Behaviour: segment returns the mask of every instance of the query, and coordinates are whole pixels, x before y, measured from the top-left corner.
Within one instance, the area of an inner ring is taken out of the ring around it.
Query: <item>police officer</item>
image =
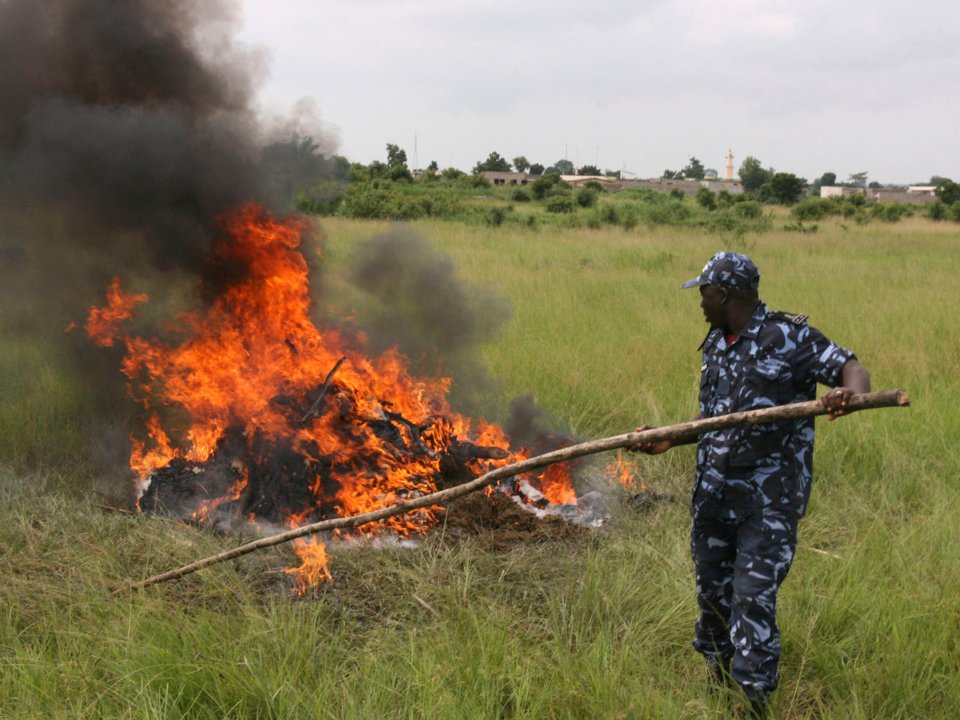
[[[691,548],[696,572],[696,592],[700,612],[693,645],[706,659],[714,678],[723,685],[733,680],[745,691],[753,717],[764,717],[768,698],[779,682],[780,637],[776,621],[776,595],[791,566],[796,545],[798,521],[806,511],[811,485],[814,436],[814,420],[804,419],[702,433],[698,439],[696,478],[692,500]],[[683,284],[682,288],[699,287],[702,311],[710,329],[701,346],[700,418],[815,399],[817,382],[833,388],[821,398],[831,420],[845,413],[850,396],[870,391],[869,375],[851,351],[837,345],[807,323],[806,316],[770,311],[758,296],[760,272],[747,255],[720,251],[707,262],[700,275]],[[671,441],[640,444],[637,449],[654,455],[672,448]]]

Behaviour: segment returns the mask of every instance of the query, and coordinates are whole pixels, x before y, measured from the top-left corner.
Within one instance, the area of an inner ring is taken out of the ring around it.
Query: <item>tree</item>
[[[745,191],[750,192],[756,192],[766,183],[770,182],[774,174],[773,169],[764,169],[759,159],[752,156],[747,156],[742,163],[739,169],[739,175]]]
[[[514,158],[513,161],[513,165],[516,171],[520,173],[526,173],[529,168],[530,168],[530,164],[526,157],[521,155]]]
[[[542,164],[536,163],[532,163],[529,169],[529,173],[532,175],[543,175],[545,168]]]
[[[819,185],[822,187],[831,187],[836,185],[836,173],[832,172],[826,172],[819,178]]]
[[[671,170],[667,169],[663,171],[662,176],[663,179],[682,179],[681,175],[676,171]]]
[[[474,175],[486,171],[511,172],[511,164],[497,152],[491,152],[486,160],[477,163],[473,170]]]
[[[791,173],[784,173],[780,172],[773,175],[768,184],[763,186],[766,191],[764,199],[773,202],[785,205],[789,205],[795,203],[801,196],[805,182],[804,180]]]
[[[683,178],[690,179],[703,180],[705,173],[705,169],[702,163],[695,157],[691,156],[688,165],[681,170]]]
[[[566,159],[562,159],[555,162],[553,166],[560,175],[571,175],[575,174],[575,168],[572,162]]]
[[[960,202],[960,184],[944,178],[936,187],[935,192],[940,201],[946,205],[951,205]]]
[[[600,176],[603,174],[601,170],[594,165],[587,165],[581,167],[577,172],[578,175],[585,176]]]
[[[437,161],[433,160],[428,164],[426,170],[427,172],[434,175],[438,174],[439,168]]]
[[[397,145],[388,143],[386,146],[387,154],[387,167],[393,170],[402,167],[406,167],[407,163],[407,156],[404,150],[403,150]]]
[[[849,181],[853,186],[862,188],[866,187],[867,183],[868,171],[862,171],[860,172],[851,174],[849,177]]]

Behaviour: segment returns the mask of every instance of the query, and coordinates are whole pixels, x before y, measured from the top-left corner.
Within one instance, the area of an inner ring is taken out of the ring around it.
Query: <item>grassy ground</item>
[[[70,382],[63,351],[9,327],[0,360],[5,379],[0,417],[4,469],[0,470],[0,555],[5,571],[0,590],[0,717],[255,718],[695,718],[724,717],[737,700],[712,696],[689,642],[696,614],[688,552],[686,503],[693,463],[691,448],[636,461],[646,483],[679,499],[644,511],[616,506],[612,525],[581,540],[492,551],[479,539],[454,543],[439,533],[415,550],[335,549],[333,586],[311,600],[289,600],[284,569],[293,556],[286,547],[259,553],[135,595],[111,593],[127,581],[174,567],[238,542],[155,519],[102,512],[90,490],[100,480],[80,439],[91,389]],[[725,239],[693,230],[493,229],[449,223],[416,224],[417,232],[452,257],[461,277],[509,298],[513,315],[499,333],[474,350],[507,395],[532,393],[553,415],[587,438],[623,432],[640,423],[683,421],[695,411],[698,346],[704,331],[695,293],[677,290],[717,248],[748,251],[763,271],[762,293],[772,307],[809,314],[812,323],[857,352],[878,389],[904,387],[915,403],[909,410],[879,410],[819,425],[815,492],[792,573],[782,592],[783,682],[773,701],[776,718],[954,718],[960,705],[960,531],[957,527],[960,355],[955,316],[960,236],[956,228],[910,219],[895,225],[844,226],[827,221],[816,234],[777,233]],[[331,309],[363,317],[368,308],[333,272],[348,262],[360,242],[390,225],[331,219],[324,222]]]

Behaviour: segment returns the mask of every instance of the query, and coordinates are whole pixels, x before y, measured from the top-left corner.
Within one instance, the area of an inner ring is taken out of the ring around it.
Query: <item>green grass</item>
[[[290,600],[284,567],[294,558],[288,547],[257,553],[133,595],[113,592],[129,581],[177,566],[240,542],[156,519],[103,512],[89,489],[108,482],[94,470],[85,410],[96,393],[71,374],[64,341],[10,326],[0,357],[5,380],[0,411],[0,559],[6,569],[0,589],[0,716],[15,718],[710,718],[727,716],[727,700],[710,695],[701,662],[689,646],[696,612],[687,543],[691,448],[636,460],[646,483],[679,499],[643,512],[615,505],[612,525],[582,540],[492,550],[480,540],[454,542],[439,533],[415,550],[334,549],[334,586],[307,600]],[[794,568],[781,593],[782,685],[774,697],[775,718],[954,718],[960,705],[960,531],[955,509],[960,501],[960,340],[956,331],[960,234],[955,227],[908,219],[895,225],[849,226],[827,220],[814,235],[780,232],[723,238],[694,229],[491,228],[447,222],[423,222],[413,226],[434,246],[453,257],[460,277],[510,299],[513,314],[498,334],[472,349],[507,396],[532,392],[549,412],[587,438],[623,432],[639,424],[681,421],[695,412],[702,321],[695,293],[677,289],[718,248],[748,251],[763,271],[762,294],[772,307],[807,314],[818,328],[855,351],[871,372],[875,389],[904,388],[914,401],[911,409],[870,411],[819,426],[814,492]],[[375,309],[338,274],[365,238],[391,229],[387,223],[323,220],[329,313],[364,317]]]

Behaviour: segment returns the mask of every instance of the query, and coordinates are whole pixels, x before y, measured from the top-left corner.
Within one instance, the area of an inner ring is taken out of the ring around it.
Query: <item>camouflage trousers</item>
[[[691,545],[696,573],[697,599],[701,614],[696,629],[694,648],[709,658],[716,658],[730,667],[733,679],[746,690],[767,696],[776,688],[779,680],[780,635],[776,622],[777,591],[789,572],[796,546],[798,517],[788,509],[768,507],[750,507],[750,503],[722,502],[711,496],[694,497]]]

